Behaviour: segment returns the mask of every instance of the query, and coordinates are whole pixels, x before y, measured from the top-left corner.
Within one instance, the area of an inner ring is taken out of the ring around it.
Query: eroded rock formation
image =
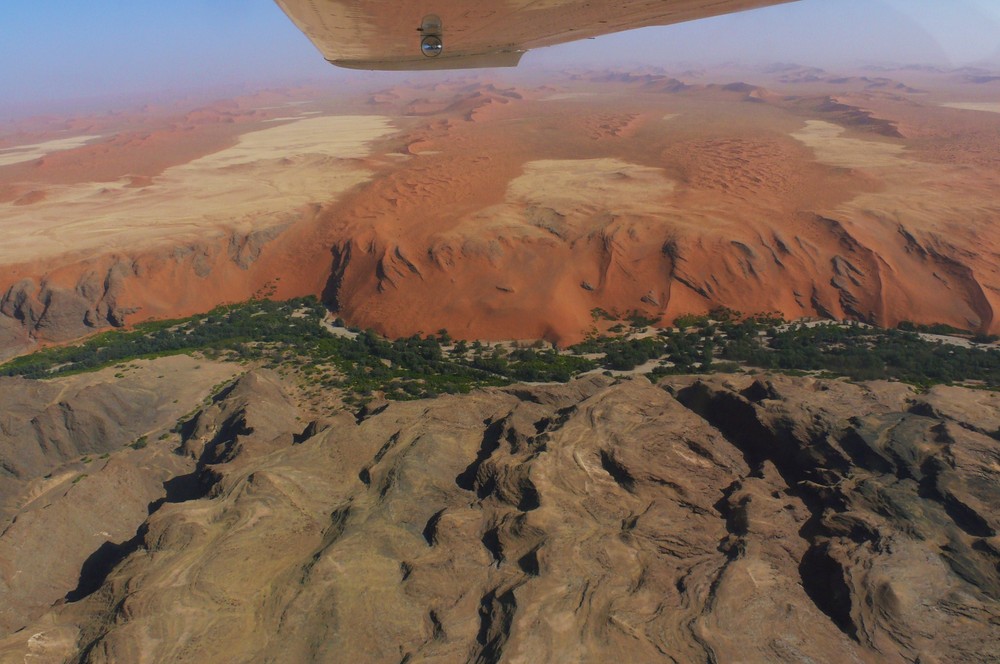
[[[355,415],[341,411],[317,420],[303,411],[277,375],[250,373],[191,419],[178,452],[184,467],[149,517],[134,523],[137,535],[118,561],[64,591],[73,595],[0,643],[0,653],[17,661],[29,652],[41,661],[336,661],[545,662],[549,661],[946,662],[990,661],[1000,655],[997,519],[1000,399],[989,393],[942,387],[922,393],[897,383],[866,384],[774,376],[680,377],[658,387],[641,378],[618,380],[592,375],[561,385],[515,386],[426,401],[384,404]],[[39,573],[27,559],[19,563],[21,574]]]

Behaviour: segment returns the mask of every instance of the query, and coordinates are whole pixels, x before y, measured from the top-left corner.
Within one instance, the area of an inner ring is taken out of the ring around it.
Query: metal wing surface
[[[666,25],[794,1],[790,0],[274,0],[330,62],[341,67],[380,70],[410,70],[516,66],[526,50],[647,26]]]

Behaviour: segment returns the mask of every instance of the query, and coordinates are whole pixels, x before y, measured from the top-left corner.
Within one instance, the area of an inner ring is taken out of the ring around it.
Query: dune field
[[[593,327],[595,308],[623,316],[635,311],[662,321],[723,306],[749,312],[778,311],[789,317],[851,318],[891,326],[902,320],[941,322],[972,330],[999,332],[1000,239],[990,228],[1000,212],[1000,120],[981,85],[929,72],[839,76],[808,68],[787,67],[765,71],[700,72],[676,78],[663,73],[567,72],[546,81],[455,76],[432,85],[399,85],[372,91],[274,93],[218,103],[183,112],[30,124],[0,139],[0,313],[0,338],[7,349],[78,336],[103,326],[189,313],[264,292],[278,296],[318,294],[347,321],[395,336],[446,329],[462,338],[578,340]]]

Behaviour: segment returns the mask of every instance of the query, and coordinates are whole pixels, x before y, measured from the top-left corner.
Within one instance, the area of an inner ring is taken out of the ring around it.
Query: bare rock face
[[[222,301],[247,299],[273,278],[273,271],[261,270],[268,275],[244,274],[256,265],[267,245],[280,236],[293,222],[280,220],[278,225],[244,233],[238,232],[186,246],[167,246],[126,257],[113,254],[81,260],[72,259],[47,265],[30,266],[31,274],[42,274],[38,279],[26,278],[7,285],[0,280],[0,360],[27,351],[35,341],[64,342],[84,337],[104,328],[125,326],[131,316],[141,312],[142,317],[182,315],[208,309]],[[301,295],[302,287],[292,293]]]
[[[172,454],[128,450],[111,459],[94,459],[83,469],[67,469],[36,485],[40,490],[19,509],[16,518],[6,526],[0,535],[0,557],[3,573],[0,583],[0,628],[5,634],[20,629],[39,617],[55,603],[89,594],[111,565],[133,550],[142,539],[137,534],[148,515],[151,506],[164,499],[164,483],[187,470],[183,460]]]
[[[769,377],[676,378],[660,388],[641,378],[619,382],[595,375],[560,386],[517,386],[419,402],[393,403],[357,418],[344,412],[306,426],[276,375],[251,373],[195,417],[182,449],[195,460],[199,490],[165,502],[140,526],[134,550],[88,588],[0,643],[0,657],[91,662],[174,661],[694,662],[938,662],[993,661],[1000,655],[997,517],[1000,442],[986,434],[1000,418],[1000,401],[975,392],[978,408],[963,408],[966,390],[939,387],[922,395],[902,385]]]
[[[190,431],[182,447],[183,452],[204,464],[216,464],[229,462],[244,454],[246,444],[253,444],[255,453],[289,445],[293,439],[292,431],[296,428],[297,409],[283,390],[274,374],[267,372],[254,372],[243,377],[216,398],[215,403],[200,411],[190,426]]]
[[[0,356],[5,356],[30,347],[30,341],[27,332],[18,320],[6,316],[0,315],[0,349],[6,349],[6,351],[0,351]]]
[[[988,661],[999,654],[995,631],[978,633],[961,626],[960,616],[974,615],[991,624],[997,619],[999,591],[996,508],[999,483],[995,469],[1000,447],[996,440],[974,430],[976,425],[954,408],[954,388],[938,389],[919,397],[896,385],[877,384],[863,388],[844,383],[780,380],[738,388],[713,379],[678,390],[677,398],[710,421],[759,469],[772,469],[770,486],[799,499],[809,512],[797,531],[806,545],[798,564],[803,590],[841,631],[865,650],[896,661]],[[722,506],[740,521],[745,532],[736,545],[753,533],[753,521],[769,522],[766,500],[740,490],[729,494]],[[955,420],[927,416],[937,408],[949,410]],[[992,412],[984,417],[997,417],[996,401],[991,399]]]
[[[67,385],[19,378],[0,378],[0,480],[0,516],[4,515],[2,504],[12,493],[3,489],[10,483],[28,481],[42,476],[70,460],[85,455],[97,456],[117,450],[134,441],[157,426],[172,425],[181,408],[172,403],[173,393],[163,391],[157,382],[147,383],[138,378]]]
[[[104,278],[92,271],[84,273],[73,288],[66,288],[44,281],[37,283],[31,279],[24,279],[9,287],[0,300],[0,329],[8,331],[0,341],[0,358],[9,356],[25,349],[31,339],[41,339],[58,342],[72,340],[86,335],[101,327],[124,324],[124,316],[135,310],[120,307],[116,299],[122,290],[125,277],[123,266],[117,263],[108,270]]]
[[[10,633],[25,627],[59,602],[90,595],[113,565],[139,546],[146,518],[162,503],[183,496],[190,483],[182,479],[196,472],[196,462],[172,452],[178,441],[169,431],[180,417],[207,394],[215,384],[230,379],[236,370],[230,365],[207,363],[198,366],[193,358],[177,357],[136,363],[127,368],[65,378],[49,382],[0,378],[0,632]]]
[[[241,269],[245,271],[259,258],[264,247],[287,229],[291,222],[279,225],[244,233],[235,233],[229,238],[228,252],[229,258]]]
[[[45,337],[57,341],[64,341],[80,337],[87,333],[85,321],[92,308],[91,303],[77,293],[56,288],[47,288],[40,294],[44,310],[36,325],[36,331]]]

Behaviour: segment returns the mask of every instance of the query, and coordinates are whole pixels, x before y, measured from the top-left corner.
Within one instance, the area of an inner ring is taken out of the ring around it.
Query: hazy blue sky
[[[218,88],[225,93],[242,88],[307,80],[333,80],[345,74],[326,64],[302,34],[290,22],[271,0],[4,0],[0,16],[0,113],[40,109],[48,102],[115,97],[120,100]],[[593,62],[650,64],[789,61],[822,65],[867,61],[914,62],[959,65],[1000,59],[1000,0],[802,0],[801,2],[677,26],[650,29],[537,51],[526,56],[521,67]]]

